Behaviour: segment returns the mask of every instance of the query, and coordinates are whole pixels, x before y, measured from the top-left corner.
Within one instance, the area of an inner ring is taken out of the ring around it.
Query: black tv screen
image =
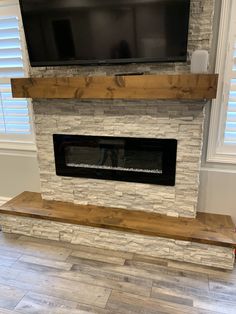
[[[187,44],[190,0],[21,0],[21,9],[31,66],[54,65],[124,63],[141,62],[170,62],[185,61],[187,53]]]

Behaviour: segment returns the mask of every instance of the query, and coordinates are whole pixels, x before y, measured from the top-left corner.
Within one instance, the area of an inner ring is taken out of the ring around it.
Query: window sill
[[[36,157],[37,153],[37,149],[35,143],[33,142],[29,142],[11,141],[0,141],[0,155],[16,155],[30,157]]]
[[[209,152],[207,155],[206,162],[222,163],[229,164],[236,164],[236,154],[224,152],[218,152],[212,153],[214,152]]]

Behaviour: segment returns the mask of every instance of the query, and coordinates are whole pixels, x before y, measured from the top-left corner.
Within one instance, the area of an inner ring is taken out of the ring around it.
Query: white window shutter
[[[226,95],[227,107],[225,127],[224,138],[224,144],[233,146],[236,145],[236,13],[234,9],[236,10],[236,6],[233,2],[233,7],[230,24],[228,53],[227,55],[226,68],[225,83],[228,88],[226,86],[226,92],[225,90]]]
[[[11,16],[1,17],[0,15],[0,78],[15,77],[20,77],[24,76],[22,52],[21,45],[19,27],[18,18],[15,16]]]
[[[31,129],[29,115],[28,104],[27,100],[23,99],[12,99],[11,88],[9,84],[0,84],[0,98],[1,96],[0,105],[0,133],[13,134],[13,133],[20,134],[31,134]]]
[[[25,76],[24,57],[23,45],[22,26],[19,5],[0,5],[0,142],[13,141],[22,143],[33,142],[31,118],[29,107],[29,101],[25,99],[13,99],[11,91],[10,78],[23,77]]]

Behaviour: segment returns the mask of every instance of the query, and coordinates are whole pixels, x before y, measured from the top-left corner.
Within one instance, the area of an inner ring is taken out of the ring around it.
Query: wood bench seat
[[[226,215],[211,214],[199,212],[196,219],[190,218],[183,218],[169,217],[164,215],[144,212],[140,211],[115,208],[102,207],[91,205],[76,205],[71,203],[55,201],[48,201],[42,200],[40,193],[28,192],[24,192],[0,207],[0,213],[10,215],[21,216],[54,221],[85,226],[96,227],[126,232],[173,239],[208,244],[219,246],[236,248],[236,239],[235,226],[230,216]]]

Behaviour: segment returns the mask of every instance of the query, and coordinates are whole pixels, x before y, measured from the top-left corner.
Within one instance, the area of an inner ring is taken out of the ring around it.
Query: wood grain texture
[[[11,252],[12,253],[16,256],[16,259],[19,259],[19,254],[17,257],[16,252],[24,252],[25,255],[33,255],[39,258],[45,258],[46,255],[48,259],[49,258],[56,257],[57,260],[64,261],[66,260],[72,251],[71,249],[61,246],[62,247],[57,247],[53,244],[49,245],[50,244],[45,244],[43,245],[39,242],[30,243],[30,241],[25,242],[23,241],[16,242],[14,238],[13,239],[12,234],[5,238],[1,237],[0,240],[0,248],[1,246],[0,254],[2,253],[5,257],[6,253],[3,252],[5,251],[9,252],[7,254],[9,256]]]
[[[87,259],[91,259],[104,262],[108,262],[112,264],[123,265],[124,265],[125,260],[123,258],[110,256],[105,256],[102,254],[98,254],[90,253],[82,251],[73,251],[71,254],[72,257],[75,257]]]
[[[0,250],[0,266],[5,266],[9,267],[15,263],[21,255],[18,253],[5,250],[1,249]]]
[[[0,307],[2,307],[8,309],[13,309],[22,298],[25,294],[25,291],[17,288],[8,286],[0,283]]]
[[[20,286],[25,289],[38,293],[43,293],[43,291],[48,295],[54,297],[71,301],[84,303],[104,308],[111,292],[110,289],[96,285],[87,283],[80,281],[71,280],[59,277],[60,276],[49,276],[47,273],[34,271],[21,271],[18,275],[16,279],[18,283],[16,283],[18,287]]]
[[[11,79],[13,97],[17,98],[50,99],[50,98],[75,99],[177,99],[212,99],[216,97],[218,77],[218,74],[179,74],[177,75],[155,75],[113,76],[63,77],[43,78],[15,78]]]
[[[71,203],[55,201],[48,201],[42,200],[40,193],[28,192],[24,192],[19,195],[0,207],[0,213],[4,214],[21,216],[42,219],[87,226],[96,227],[133,233],[174,239],[216,245],[228,247],[236,247],[236,240],[235,227],[230,216],[214,214],[198,213],[197,219],[187,218],[183,218],[169,217],[164,215],[131,210],[133,211],[117,208],[102,207],[91,205],[76,205]]]
[[[0,250],[2,254],[16,257],[20,255],[20,259],[11,266],[0,266],[0,314],[7,314],[99,314],[165,314],[223,314],[235,314],[236,302],[236,283],[235,268],[232,272],[191,264],[158,259],[143,255],[132,255],[130,260],[126,260],[125,265],[117,265],[107,262],[97,261],[97,249],[80,245],[73,245],[73,252],[82,250],[83,252],[91,254],[90,259],[78,258],[69,255],[65,263],[69,263],[69,260],[74,260],[75,264],[70,268],[66,268],[56,250],[52,250],[51,257],[48,256],[48,247],[54,247],[58,249],[68,250],[68,244],[55,241],[48,241],[22,236],[18,238],[0,233]],[[123,252],[108,250],[100,250],[99,254],[104,256],[104,260],[108,255],[124,258]],[[25,248],[31,246],[31,256],[25,255]],[[37,257],[40,244],[42,258]],[[38,266],[33,269],[31,265]]]
[[[16,307],[17,311],[25,313],[25,312],[33,314],[38,313],[42,314],[51,313],[52,311],[56,313],[63,313],[63,310],[68,313],[72,313],[70,311],[74,309],[76,309],[77,303],[73,301],[69,301],[45,295],[30,292],[20,301]]]
[[[69,270],[72,268],[72,264],[71,264],[67,262],[58,261],[42,258],[37,257],[33,256],[23,255],[15,263],[19,262],[24,263],[34,264],[53,268],[61,270]]]

